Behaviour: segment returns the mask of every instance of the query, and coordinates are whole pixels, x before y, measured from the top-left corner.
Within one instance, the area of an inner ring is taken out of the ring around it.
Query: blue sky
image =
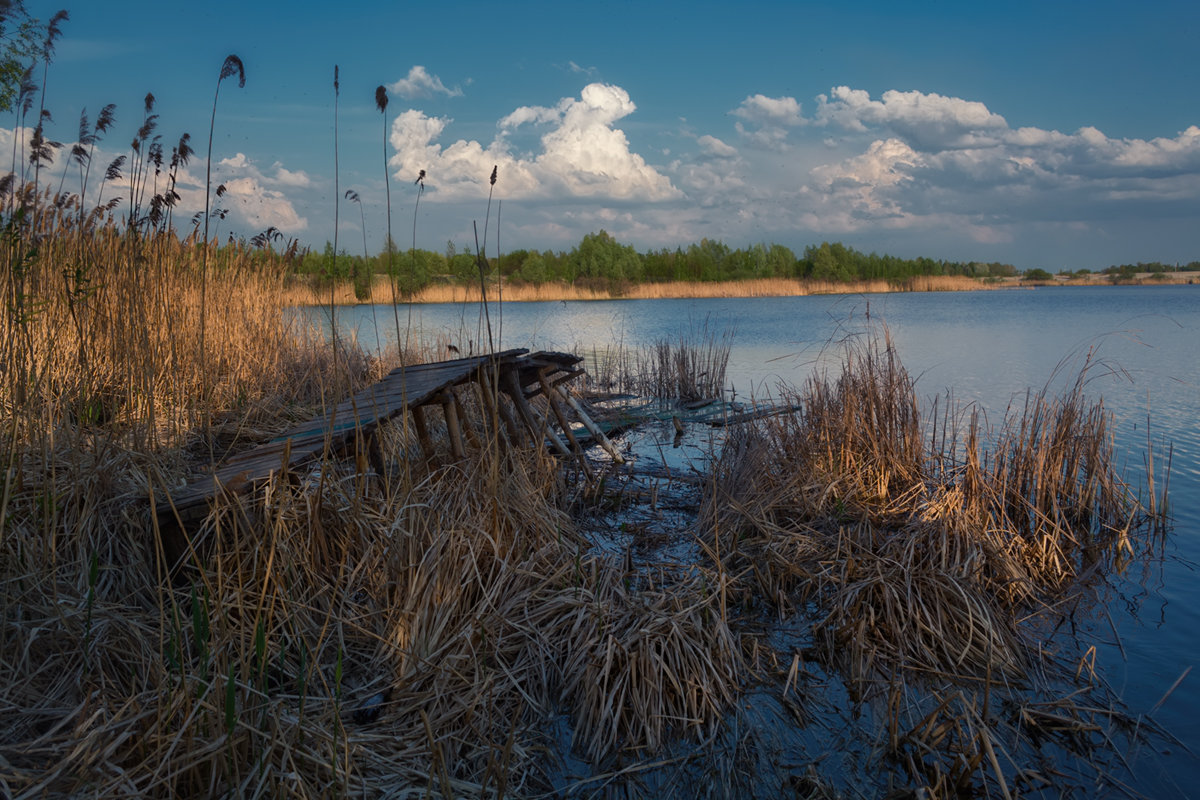
[[[272,225],[317,249],[334,236],[335,198],[353,188],[362,205],[340,200],[338,246],[354,252],[378,250],[385,235],[384,118],[373,105],[376,85],[388,86],[387,141],[394,237],[403,248],[412,244],[416,172],[428,171],[416,225],[416,245],[437,250],[473,242],[472,223],[483,229],[490,169],[499,166],[500,248],[570,249],[585,234],[602,228],[642,250],[718,238],[733,247],[773,241],[796,249],[826,240],[896,255],[1011,262],[1022,268],[1096,268],[1129,261],[1189,262],[1200,258],[1200,4],[1193,2],[867,3],[567,3],[239,2],[64,2],[26,2],[30,14],[46,20],[61,7],[70,12],[49,73],[46,101],[54,116],[51,138],[74,141],[81,109],[117,103],[117,123],[100,146],[105,161],[125,151],[142,120],[142,98],[152,92],[166,150],[188,131],[198,152],[180,182],[185,212],[203,207],[204,154],[215,82],[225,55],[236,53],[246,65],[246,87],[222,83],[213,146],[213,175],[229,187],[218,235],[251,235]],[[339,65],[337,189],[335,193],[333,65]],[[11,146],[15,118],[0,121],[0,147]],[[495,252],[495,202],[488,250]]]

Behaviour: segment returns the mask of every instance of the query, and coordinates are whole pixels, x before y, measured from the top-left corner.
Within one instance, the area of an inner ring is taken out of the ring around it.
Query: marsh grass
[[[0,700],[10,711],[0,744],[11,796],[410,793],[491,796],[553,792],[554,756],[572,750],[595,775],[625,775],[686,740],[733,781],[740,745],[728,745],[730,708],[756,679],[805,688],[787,659],[738,619],[748,607],[809,614],[812,666],[845,677],[877,721],[878,757],[901,763],[910,783],[943,792],[1019,779],[1007,758],[1034,736],[1110,753],[1123,717],[1062,691],[1015,692],[1053,675],[1070,683],[1075,665],[1050,664],[1029,646],[1030,624],[1052,627],[1073,587],[1139,551],[1138,508],[1113,474],[1104,411],[1084,399],[1085,378],[1060,395],[1033,392],[994,435],[967,411],[922,417],[909,378],[890,346],[852,348],[840,378],[816,380],[793,398],[803,411],[737,428],[717,464],[704,514],[709,561],[658,585],[588,547],[566,512],[572,489],[560,464],[539,452],[501,448],[476,398],[463,397],[475,427],[466,459],[422,466],[406,425],[385,427],[383,476],[351,457],[274,478],[239,500],[220,503],[193,533],[200,558],[182,583],[170,582],[149,507],[211,459],[267,439],[405,362],[438,358],[433,350],[368,358],[347,338],[335,352],[324,337],[287,322],[287,256],[268,249],[216,248],[168,234],[131,235],[97,219],[80,236],[102,279],[85,296],[87,325],[74,327],[58,264],[81,246],[79,239],[48,234],[34,254],[7,238],[4,295],[25,297],[22,317],[7,306],[0,344],[20,367],[5,374],[0,564]],[[687,336],[625,359],[628,380],[645,368],[651,383],[675,394],[724,368],[728,336],[701,324]],[[987,693],[1004,694],[1019,724],[999,725]],[[200,354],[201,297],[208,297],[208,370]],[[545,722],[562,713],[571,719],[566,743]]]
[[[1090,373],[1102,367],[1090,359],[1063,393],[1030,392],[1022,405],[1009,409],[998,432],[986,428],[979,413],[947,409],[925,426],[911,380],[888,341],[848,346],[842,372],[837,378],[819,377],[783,399],[803,411],[738,429],[722,454],[706,516],[712,549],[720,547],[726,568],[744,571],[743,585],[789,609],[814,601],[825,611],[818,624],[830,648],[862,678],[877,670],[911,669],[931,673],[955,672],[979,677],[991,670],[1018,678],[1026,672],[1027,656],[1017,623],[1027,614],[1054,605],[1067,587],[1097,565],[1115,569],[1133,549],[1145,512],[1117,472],[1104,404],[1087,400],[1083,391]]]
[[[1103,689],[1088,681],[1072,694],[1071,668],[1043,649],[1044,639],[1078,604],[1078,587],[1115,571],[1158,546],[1156,515],[1143,507],[1117,471],[1107,411],[1084,394],[1090,378],[1113,368],[1088,354],[1064,387],[1030,392],[993,431],[975,410],[947,407],[923,417],[911,379],[883,330],[865,340],[847,339],[840,375],[815,375],[803,389],[782,390],[782,401],[801,410],[741,426],[731,434],[717,463],[701,520],[708,554],[730,577],[731,602],[767,608],[808,628],[808,657],[844,677],[854,696],[877,699],[879,723],[892,733],[882,749],[906,763],[910,776],[942,794],[986,782],[1005,790],[1015,770],[996,761],[1001,738],[1010,755],[1035,749],[1036,714],[1015,727],[987,709],[990,692],[1006,699],[1041,696],[1064,716],[1064,725],[1113,758],[1112,740],[1090,741],[1091,734],[1120,727],[1120,707],[1096,701],[1087,693]]]
[[[631,347],[619,342],[603,348],[581,344],[577,348],[585,357],[590,389],[602,392],[624,392],[662,400],[686,402],[724,398],[725,392],[725,378],[734,332],[731,328],[719,328],[712,319],[690,323],[688,329],[671,338],[663,338],[646,347]]]
[[[166,493],[223,455],[247,448],[336,402],[401,362],[434,359],[434,353],[406,352],[367,358],[349,337],[334,347],[318,332],[297,326],[286,313],[287,256],[268,248],[220,247],[168,231],[128,232],[112,217],[91,217],[82,231],[74,205],[63,204],[57,217],[43,216],[35,251],[18,234],[3,241],[5,298],[0,344],[7,357],[0,402],[4,408],[0,559],[0,700],[7,709],[0,742],[5,792],[14,797],[100,795],[158,796],[404,793],[495,796],[549,791],[547,754],[563,746],[546,732],[545,719],[564,710],[575,718],[574,747],[599,769],[647,756],[674,738],[708,740],[744,674],[739,647],[702,579],[672,591],[634,591],[623,568],[588,552],[565,511],[563,467],[538,451],[499,447],[474,399],[464,397],[475,425],[467,458],[424,466],[409,457],[417,449],[407,425],[388,426],[381,441],[388,474],[378,475],[357,458],[326,460],[301,473],[278,475],[238,500],[218,503],[193,533],[194,562],[172,581],[152,520]],[[59,264],[82,249],[102,279],[68,299]]]
[[[1004,288],[1004,284],[990,283],[962,276],[922,276],[898,284],[885,281],[871,281],[844,283],[779,279],[709,282],[669,282],[634,284],[622,291],[620,297],[628,299],[719,298],[802,296],[816,294],[849,294],[909,291],[963,291]],[[586,286],[577,286],[559,282],[535,284],[505,281],[502,289],[504,300],[510,302],[584,301],[614,299],[614,294]],[[419,303],[474,303],[480,301],[481,293],[479,286],[450,283],[433,283],[418,291],[404,294],[407,300]],[[340,285],[337,290],[338,304],[353,304],[352,294]],[[311,305],[315,302],[299,287],[294,298],[298,305]]]

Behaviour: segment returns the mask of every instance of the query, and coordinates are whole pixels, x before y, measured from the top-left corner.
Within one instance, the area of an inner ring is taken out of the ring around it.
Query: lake
[[[645,300],[492,304],[488,311],[497,348],[572,350],[584,356],[594,348],[647,345],[702,329],[733,332],[728,378],[739,399],[768,396],[781,381],[799,385],[816,369],[837,364],[836,342],[883,323],[923,397],[977,403],[997,425],[1009,403],[1052,381],[1073,381],[1090,350],[1096,354],[1087,395],[1103,399],[1113,418],[1118,457],[1131,484],[1146,485],[1145,451],[1151,442],[1159,468],[1173,445],[1169,504],[1174,522],[1162,562],[1111,580],[1109,616],[1095,631],[1100,669],[1133,714],[1148,714],[1200,654],[1200,465],[1200,286],[1046,288],[1026,290],[740,299]],[[400,307],[401,334],[454,344],[465,355],[488,338],[478,304]],[[1125,755],[1132,763],[1135,789],[1153,797],[1187,794],[1200,784],[1200,763],[1179,747],[1162,744]],[[1200,673],[1188,674],[1152,717],[1189,747],[1200,752]],[[339,330],[354,330],[365,349],[396,340],[392,306],[338,308]],[[328,323],[328,309],[307,309],[304,313]]]

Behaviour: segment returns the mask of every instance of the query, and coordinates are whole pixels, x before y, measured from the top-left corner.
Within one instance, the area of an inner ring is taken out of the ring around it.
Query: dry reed
[[[181,241],[171,233],[138,235],[92,215],[80,229],[74,204],[62,204],[59,219],[42,218],[39,249],[25,261],[20,239],[5,239],[4,306],[0,338],[7,366],[0,396],[6,415],[0,441],[5,459],[0,552],[0,698],[6,723],[0,733],[0,777],[6,796],[128,796],[392,794],[501,796],[549,791],[547,757],[564,746],[545,733],[545,720],[562,709],[575,715],[575,746],[597,764],[655,750],[673,736],[710,737],[744,673],[735,639],[700,582],[671,592],[632,591],[616,567],[587,553],[562,508],[561,466],[536,452],[500,451],[481,427],[466,460],[431,471],[407,458],[417,448],[404,426],[388,427],[383,449],[388,476],[329,460],[301,474],[279,475],[240,500],[220,503],[193,532],[198,561],[172,584],[154,528],[152,505],[213,457],[251,445],[339,400],[412,353],[371,360],[344,338],[335,352],[319,333],[297,327],[286,312],[286,258],[272,251]],[[82,252],[99,279],[85,293],[69,294],[60,268]]]
[[[963,276],[919,276],[900,283],[878,280],[874,281],[840,282],[782,279],[762,279],[708,282],[662,282],[635,284],[626,288],[619,296],[623,299],[730,298],[794,296],[820,294],[852,294],[915,291],[963,291],[1004,288],[1004,284],[992,283]],[[590,301],[615,299],[611,292],[559,282],[532,284],[504,282],[503,289],[504,302]],[[474,303],[480,301],[480,287],[448,283],[430,284],[412,296],[410,301],[418,303]],[[295,305],[318,304],[322,301],[314,297],[301,278],[295,278],[294,291],[288,299]],[[335,291],[337,304],[351,304],[356,302],[349,286],[339,283]]]
[[[996,764],[991,739],[1004,735],[1012,753],[1027,751],[1038,726],[1014,727],[988,714],[987,693],[1015,687],[1047,694],[1080,719],[1070,725],[1090,736],[1109,727],[1095,722],[1107,706],[1053,696],[1044,675],[1065,672],[1040,645],[1069,602],[1071,589],[1094,574],[1121,569],[1136,546],[1147,547],[1154,526],[1116,470],[1106,411],[1083,394],[1090,373],[1102,367],[1088,357],[1075,380],[1062,393],[1031,392],[1023,405],[1010,409],[998,432],[985,427],[979,414],[946,410],[923,425],[913,383],[884,333],[879,339],[849,340],[838,377],[817,375],[801,391],[785,389],[783,400],[800,411],[759,421],[733,431],[719,459],[702,515],[707,553],[730,577],[731,598],[750,605],[765,603],[782,616],[797,614],[809,628],[810,657],[843,676],[854,696],[879,698],[881,723],[892,733],[883,750],[908,762],[910,778],[941,796],[981,781],[1004,787],[1009,771]]]
[[[849,345],[842,373],[836,380],[820,377],[783,399],[803,410],[738,430],[723,452],[706,515],[711,547],[726,567],[753,577],[745,586],[788,607],[814,600],[827,610],[818,627],[828,638],[830,652],[853,663],[852,673],[865,676],[873,669],[909,669],[981,676],[989,670],[1020,676],[1025,660],[1016,620],[1056,600],[1065,587],[1099,559],[1114,559],[1127,549],[1137,503],[1117,474],[1103,404],[1088,402],[1083,393],[1090,362],[1065,394],[1031,393],[1022,408],[1011,409],[998,434],[984,429],[977,413],[961,420],[949,412],[929,430],[923,425],[912,381],[889,343]]]

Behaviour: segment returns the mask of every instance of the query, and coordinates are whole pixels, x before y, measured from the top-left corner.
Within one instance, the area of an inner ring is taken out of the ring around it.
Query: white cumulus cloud
[[[398,177],[411,179],[424,168],[431,199],[455,200],[481,196],[493,166],[498,167],[504,197],[545,199],[560,198],[633,199],[653,202],[680,196],[669,180],[631,149],[627,136],[614,124],[637,109],[625,89],[596,82],[583,88],[579,98],[563,98],[554,107],[528,106],[518,108],[498,121],[496,137],[489,143],[461,140],[445,146],[438,142],[451,120],[431,117],[416,109],[405,112],[394,120],[389,140],[396,151],[389,162]],[[528,154],[513,154],[509,137],[525,125],[543,126],[538,151]]]
[[[851,131],[864,132],[870,127],[887,128],[918,149],[938,150],[953,147],[966,147],[988,142],[993,134],[1009,129],[1003,116],[992,113],[983,103],[917,91],[885,91],[879,100],[871,99],[868,92],[844,86],[832,88],[830,95],[818,95],[817,119],[819,124],[834,124]]]
[[[762,94],[755,94],[746,98],[732,113],[741,118],[762,125],[770,125],[791,127],[803,124],[800,102],[791,97],[770,98]]]
[[[277,162],[273,165],[274,175],[265,174],[247,155],[239,152],[234,156],[220,160],[214,166],[213,184],[223,183],[227,190],[218,202],[232,213],[236,219],[255,231],[273,227],[290,234],[299,233],[308,227],[307,219],[299,214],[284,189],[308,187],[308,177],[302,172],[290,172]],[[202,204],[201,185],[196,190]]]
[[[802,116],[800,103],[792,97],[768,97],[762,94],[749,95],[732,113],[740,120],[734,125],[738,133],[754,145],[771,150],[782,151],[787,149],[787,139],[789,129],[801,126],[807,121]]]
[[[697,143],[704,153],[721,158],[732,158],[738,156],[738,150],[719,139],[710,135],[704,135],[697,138]]]
[[[431,97],[436,94],[442,94],[452,97],[462,96],[463,92],[459,87],[448,88],[438,76],[430,74],[423,65],[415,65],[410,70],[407,76],[389,85],[389,90],[405,99],[412,99],[424,97]]]

